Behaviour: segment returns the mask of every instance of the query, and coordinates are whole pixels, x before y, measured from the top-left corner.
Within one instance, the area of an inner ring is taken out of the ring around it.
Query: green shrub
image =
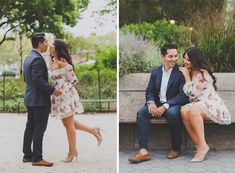
[[[25,88],[25,85],[22,77],[16,78],[10,77],[6,77],[5,80],[5,97],[8,99],[17,99],[19,97],[23,97]],[[0,92],[0,97],[3,98],[3,80],[0,80],[0,87],[2,88],[2,92]]]
[[[119,54],[120,54],[119,68],[119,72],[120,76],[133,72],[145,72],[149,71],[154,67],[161,64],[161,56],[159,48],[155,46],[150,42],[146,40],[141,36],[137,36],[133,33],[126,33],[120,32],[119,40],[120,46],[119,50],[120,50]]]
[[[189,24],[194,28],[194,29],[191,35],[189,35],[192,42],[194,44],[201,49],[204,53],[209,63],[211,64],[214,71],[219,72],[234,72],[235,70],[235,29],[234,31],[235,26],[235,22],[230,22],[226,29],[224,19],[222,14],[216,11],[211,12],[199,12],[195,13],[192,17],[193,22]]]
[[[99,99],[99,83],[98,72],[99,70],[100,78],[100,94],[102,99],[115,99],[116,97],[116,85],[117,87],[116,80],[117,82],[116,75],[116,66],[117,62],[116,55],[116,47],[114,46],[110,46],[112,47],[107,47],[103,48],[96,52],[96,59],[95,57],[96,62],[92,64],[86,65],[76,65],[75,68],[75,72],[77,76],[79,81],[78,88],[79,94],[80,92],[81,99]]]
[[[105,47],[105,49],[98,50],[95,55],[96,62],[95,64],[95,68],[111,68],[116,69],[117,65],[117,50],[116,46],[111,46],[109,47]]]
[[[100,89],[101,99],[116,99],[116,50],[113,46],[109,48],[104,48],[99,51],[96,56],[97,62],[89,65],[75,65],[75,72],[78,78],[79,82],[78,81],[77,89],[80,95],[81,99],[86,100],[94,100],[99,99],[98,78],[98,68],[100,72]],[[0,92],[0,105],[0,110],[9,111],[18,111],[18,99],[24,97],[25,88],[25,84],[22,77],[17,78],[9,77],[5,77],[5,106],[3,110],[3,104],[1,104],[3,100],[3,92]],[[99,110],[99,105],[96,103],[84,103],[85,111]],[[3,81],[4,80],[0,79],[0,88],[3,89]],[[22,111],[24,110],[24,106],[21,102],[20,106],[20,110]],[[106,107],[107,108],[106,103],[102,103],[102,108]]]
[[[135,34],[131,33],[126,33],[120,32],[119,41],[120,47],[119,51],[120,55],[119,68],[119,72],[120,76],[122,76],[129,73],[142,72],[150,72],[153,68],[158,66],[162,64],[161,54],[160,49],[159,47],[155,46],[150,42],[147,40],[143,40],[145,39],[141,36],[136,36]],[[178,64],[182,64],[183,60],[182,55],[185,50],[183,49],[178,49],[179,56],[178,60]]]
[[[19,105],[19,111],[21,112],[26,111],[26,109],[23,103],[21,102],[20,102],[18,106],[18,102],[16,99],[10,99],[12,100],[7,100],[5,101],[5,105],[3,108],[3,103],[0,103],[0,110],[10,112],[14,112],[18,111],[18,107]]]
[[[94,68],[94,64],[92,65],[76,65],[75,67],[75,71],[78,78],[78,84],[77,88],[79,92],[81,99],[99,99],[98,77],[98,69]],[[100,80],[101,98],[104,99],[115,99],[116,97],[116,69],[115,69],[104,68],[99,70],[100,72]]]
[[[181,25],[172,24],[168,21],[164,19],[162,20],[157,20],[156,22],[152,23],[148,23],[144,22],[139,24],[132,24],[121,27],[121,31],[125,33],[132,32],[139,36],[143,36],[144,41],[146,39],[150,41],[152,41],[160,47],[164,44],[168,42],[172,42],[181,47],[184,46],[188,45],[188,42],[183,37],[185,33],[189,32],[189,28],[186,27]]]

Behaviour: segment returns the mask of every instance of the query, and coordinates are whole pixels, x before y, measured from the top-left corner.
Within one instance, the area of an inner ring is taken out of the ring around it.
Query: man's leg
[[[34,126],[33,139],[33,159],[32,157],[33,162],[38,162],[42,160],[43,160],[42,155],[42,145],[44,133],[46,129],[49,115],[49,112],[50,108],[48,107],[33,107],[34,117],[35,122]]]
[[[31,147],[33,135],[34,123],[34,118],[33,111],[31,107],[27,106],[27,119],[26,126],[24,134],[23,144],[24,162],[28,162],[25,160],[31,161],[32,155],[32,151]]]
[[[137,113],[137,129],[139,144],[140,149],[148,149],[149,133],[150,125],[150,121],[151,115],[149,114],[147,105],[146,105],[140,109]]]
[[[150,122],[150,118],[151,118],[149,113],[148,112],[148,108],[146,104],[144,107],[140,109],[137,113],[137,126],[138,138],[139,142],[140,150],[137,154],[137,155],[128,159],[131,163],[138,163],[143,161],[147,161],[150,160],[150,156],[147,149],[148,149],[148,140],[149,136]]]
[[[166,119],[168,123],[171,135],[172,146],[172,150],[176,151],[180,151],[181,143],[181,130],[182,124],[180,116],[180,107],[179,105],[175,105],[175,106],[168,107],[170,108],[165,112],[164,116]]]

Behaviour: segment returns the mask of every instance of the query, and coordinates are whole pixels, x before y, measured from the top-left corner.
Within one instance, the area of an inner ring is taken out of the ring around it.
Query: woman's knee
[[[189,112],[190,108],[181,108],[180,113],[180,117],[181,115],[182,120],[186,120],[187,121],[189,116]]]
[[[74,124],[68,124],[65,126],[66,130],[67,131],[73,133],[76,131]]]
[[[206,114],[202,112],[202,111],[196,104],[195,106],[191,108],[190,112],[190,116],[193,118],[194,117],[200,117],[204,120],[210,120]]]
[[[70,131],[75,130],[74,120],[70,118],[64,118],[66,119],[62,119],[62,122],[64,126],[64,127],[67,128],[65,129]]]
[[[201,113],[200,109],[196,106],[194,106],[190,108],[189,113],[190,117],[197,116],[199,115],[197,114],[201,114]]]

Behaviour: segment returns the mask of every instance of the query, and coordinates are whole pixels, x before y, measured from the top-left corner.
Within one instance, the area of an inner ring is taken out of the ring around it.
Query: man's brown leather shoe
[[[168,153],[167,158],[169,159],[173,159],[178,157],[179,155],[180,157],[180,151],[178,151],[170,150]]]
[[[137,163],[150,160],[150,156],[149,153],[144,155],[140,153],[137,153],[136,156],[129,158],[128,157],[129,162],[133,163]]]
[[[38,162],[32,162],[32,166],[44,166],[49,167],[53,166],[53,163],[52,162],[48,162],[44,160],[42,160]]]

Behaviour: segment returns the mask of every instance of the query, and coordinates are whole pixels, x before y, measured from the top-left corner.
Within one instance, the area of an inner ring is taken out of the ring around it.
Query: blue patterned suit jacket
[[[166,95],[167,101],[166,103],[170,105],[170,106],[177,105],[183,105],[187,103],[188,101],[187,97],[184,92],[183,89],[184,83],[185,85],[185,80],[183,75],[179,70],[179,66],[176,64],[173,69],[172,71],[168,82]],[[155,101],[155,102],[158,106],[163,104],[161,102],[160,104],[159,96],[161,84],[162,76],[163,72],[162,71],[162,65],[152,70],[150,78],[146,91],[146,103],[149,101]]]
[[[48,82],[48,72],[45,60],[43,58],[40,53],[33,49],[26,58],[23,65],[23,74],[26,85],[25,95],[24,98],[24,102],[26,106],[46,107],[50,107],[51,105],[50,99],[50,95],[54,92],[55,88],[51,87]]]

